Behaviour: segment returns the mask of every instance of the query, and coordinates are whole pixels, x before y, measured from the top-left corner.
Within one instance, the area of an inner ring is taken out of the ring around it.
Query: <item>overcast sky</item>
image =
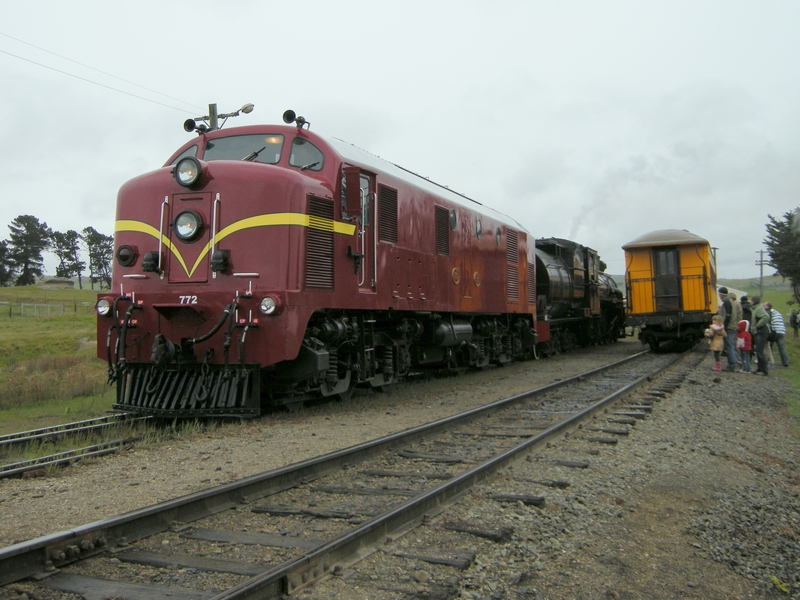
[[[307,118],[316,133],[338,137],[512,216],[537,237],[563,236],[597,249],[614,275],[624,272],[622,245],[648,231],[666,228],[689,229],[718,247],[719,276],[725,278],[755,277],[769,214],[780,217],[800,205],[800,3],[791,1],[535,1],[403,0],[273,2],[236,0],[221,1],[3,1],[0,39],[0,240],[8,237],[7,225],[20,214],[31,214],[60,232],[90,226],[111,235],[117,189],[128,179],[157,167],[190,136],[181,129],[184,119],[206,114],[210,102],[226,113],[252,101],[256,111],[229,121],[227,126],[278,122],[288,107]]]

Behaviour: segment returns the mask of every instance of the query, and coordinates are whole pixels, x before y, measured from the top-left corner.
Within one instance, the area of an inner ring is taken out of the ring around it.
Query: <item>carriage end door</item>
[[[678,251],[678,247],[662,247],[653,249],[654,265],[654,280],[656,312],[666,312],[677,311],[681,309],[681,294],[679,272],[680,274]]]

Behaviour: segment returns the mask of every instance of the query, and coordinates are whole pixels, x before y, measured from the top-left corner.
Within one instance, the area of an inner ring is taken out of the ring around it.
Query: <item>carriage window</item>
[[[659,249],[655,251],[656,255],[656,275],[675,275],[677,272],[677,255],[675,249],[667,249],[665,250]]]
[[[215,138],[207,141],[203,157],[205,161],[220,160],[243,160],[268,164],[276,164],[280,159],[284,137],[278,134],[256,134],[254,135],[243,135]]]
[[[305,139],[298,137],[293,140],[289,163],[292,166],[299,167],[303,170],[309,170],[318,171],[322,169],[323,165],[323,154],[321,150]]]

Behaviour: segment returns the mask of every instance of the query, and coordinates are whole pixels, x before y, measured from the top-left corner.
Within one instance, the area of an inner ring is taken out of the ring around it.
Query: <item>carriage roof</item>
[[[665,229],[650,232],[643,235],[622,246],[623,250],[642,247],[659,246],[667,246],[693,244],[702,244],[706,245],[709,243],[706,239],[701,237],[686,230],[676,229]]]

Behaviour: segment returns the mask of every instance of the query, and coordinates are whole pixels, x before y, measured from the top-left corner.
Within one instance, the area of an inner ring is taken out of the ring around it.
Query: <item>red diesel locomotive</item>
[[[306,120],[286,110],[283,125],[257,125],[222,130],[188,121],[184,128],[200,134],[175,152],[163,167],[124,183],[117,197],[112,291],[98,295],[98,356],[109,362],[109,380],[117,382],[117,409],[166,417],[257,416],[265,405],[293,404],[317,397],[350,395],[356,386],[379,388],[425,368],[460,370],[500,364],[558,351],[576,343],[608,342],[619,336],[623,323],[621,292],[602,274],[596,252],[567,240],[550,240],[539,249],[521,224],[468,198],[341,141],[314,134]]]

